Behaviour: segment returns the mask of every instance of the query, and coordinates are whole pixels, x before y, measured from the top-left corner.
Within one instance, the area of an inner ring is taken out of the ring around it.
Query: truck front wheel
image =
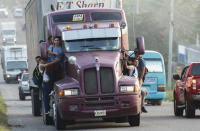
[[[140,124],[140,112],[138,115],[130,116],[128,117],[128,121],[130,126],[139,126]]]
[[[176,98],[174,94],[174,115],[177,116],[183,116],[183,108],[178,108]]]
[[[35,116],[40,116],[41,114],[40,106],[41,104],[39,98],[39,91],[33,88],[31,90],[31,96],[32,100],[31,98],[32,106],[32,115]]]
[[[54,102],[53,107],[53,113],[54,117],[53,115],[54,119],[54,123],[57,130],[64,130],[65,128],[65,123],[60,116],[59,112],[58,111],[57,106]]]

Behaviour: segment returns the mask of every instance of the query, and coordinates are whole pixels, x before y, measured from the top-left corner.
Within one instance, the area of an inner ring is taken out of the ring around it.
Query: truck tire
[[[187,118],[194,118],[195,116],[195,108],[193,104],[191,103],[186,99],[185,106],[185,113]]]
[[[19,99],[21,100],[25,100],[25,96],[22,91],[20,87],[19,88]]]
[[[39,92],[37,91],[33,88],[31,90],[31,96],[32,100],[31,98],[32,106],[32,115],[35,116],[40,116],[41,115],[40,104],[41,106],[39,98]]]
[[[174,115],[177,116],[183,116],[183,108],[178,108],[177,103],[175,96],[174,97]]]
[[[162,104],[162,100],[156,100],[156,105],[160,105],[159,106]]]
[[[140,124],[140,112],[138,115],[130,116],[128,117],[128,121],[130,126],[139,126]]]
[[[64,130],[66,125],[65,124],[65,123],[60,116],[59,112],[58,111],[56,103],[54,103],[53,106],[53,113],[54,123],[57,130]]]
[[[5,82],[8,84],[10,81],[6,78],[5,77]]]

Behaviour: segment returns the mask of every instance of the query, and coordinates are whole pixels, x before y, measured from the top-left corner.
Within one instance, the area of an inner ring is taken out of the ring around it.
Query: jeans
[[[50,99],[49,95],[51,90],[50,90],[49,86],[49,82],[43,82],[42,85],[42,95],[43,95],[42,99],[44,104],[45,112],[46,114],[48,112],[50,107],[49,104]]]

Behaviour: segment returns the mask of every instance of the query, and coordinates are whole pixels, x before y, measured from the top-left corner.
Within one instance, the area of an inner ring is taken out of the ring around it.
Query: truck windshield
[[[15,35],[15,31],[13,30],[5,30],[1,33],[4,35]]]
[[[147,67],[149,72],[163,72],[163,68],[161,59],[145,59],[146,67]]]
[[[200,64],[194,64],[192,67],[191,74],[194,75],[200,75]]]
[[[111,20],[118,21],[122,20],[122,16],[120,12],[93,12],[92,14],[91,12],[91,17],[93,21],[106,21]]]
[[[101,51],[110,50],[118,50],[120,47],[120,43],[121,43],[119,38],[115,37],[117,38],[94,38],[90,39],[74,40],[66,41],[64,42],[65,48],[67,52],[73,52],[90,51],[99,51],[103,50]]]
[[[27,65],[26,61],[10,61],[8,62],[7,63],[7,70],[20,69],[27,69]]]

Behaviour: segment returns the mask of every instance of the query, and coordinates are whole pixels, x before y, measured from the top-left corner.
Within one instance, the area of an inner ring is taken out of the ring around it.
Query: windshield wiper
[[[89,47],[91,48],[87,48],[90,49],[103,49],[99,47]]]
[[[93,47],[95,46],[93,45],[82,45],[84,46],[79,46],[81,47],[80,51],[81,51],[86,48]]]
[[[82,47],[94,47],[94,45],[85,45],[83,46],[79,46]]]

